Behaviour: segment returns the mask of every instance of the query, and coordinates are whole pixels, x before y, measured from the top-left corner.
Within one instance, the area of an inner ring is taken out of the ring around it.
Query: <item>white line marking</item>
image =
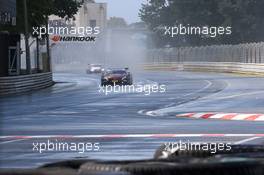
[[[155,111],[149,111],[145,113],[145,115],[150,116],[158,116],[156,112],[155,114]]]
[[[73,111],[63,111],[56,110],[52,111],[43,111],[39,113],[41,114],[76,114],[79,112]]]
[[[3,144],[15,142],[26,140],[28,139],[16,139],[14,140],[7,141],[1,142],[0,143],[1,144]]]
[[[244,139],[236,142],[233,144],[242,144],[259,138],[261,137],[252,137],[250,138]]]
[[[214,100],[218,100],[229,99],[237,97],[246,96],[260,94],[264,93],[264,91],[258,91],[254,92],[242,93],[226,96],[219,97],[217,98],[212,99]]]
[[[55,138],[107,138],[111,139],[118,138],[170,138],[189,137],[206,137],[204,138],[213,137],[264,137],[264,134],[106,134],[102,135],[40,135],[22,136],[23,135],[15,136],[0,136],[0,139],[12,139],[16,140],[27,139],[36,139]]]
[[[207,85],[203,87],[202,88],[190,93],[186,94],[185,94],[181,97],[184,97],[192,95],[200,92],[208,88],[212,85],[212,82],[208,80],[203,80],[208,83],[207,84]]]
[[[136,113],[140,114],[144,114],[144,111],[146,110],[140,110]]]

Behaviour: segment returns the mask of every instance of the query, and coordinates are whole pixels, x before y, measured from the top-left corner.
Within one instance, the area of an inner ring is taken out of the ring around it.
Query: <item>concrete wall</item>
[[[16,76],[0,77],[0,96],[5,95],[7,95],[19,93],[28,92],[48,87],[53,85],[54,83],[52,80],[52,73],[50,72],[46,72],[48,73],[42,73],[27,75]]]

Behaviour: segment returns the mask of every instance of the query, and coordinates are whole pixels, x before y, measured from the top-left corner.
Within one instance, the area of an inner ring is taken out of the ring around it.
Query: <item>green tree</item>
[[[263,41],[264,37],[263,33],[264,21],[264,14],[263,10],[264,6],[264,1],[256,0],[221,0],[223,1],[215,0],[150,0],[149,3],[142,4],[139,15],[143,21],[147,23],[150,29],[155,32],[156,42],[158,46],[163,46],[168,44],[173,46],[184,45],[197,45],[220,44],[234,44],[244,42],[252,42]],[[232,35],[224,35],[214,38],[206,37],[199,35],[190,35],[173,37],[164,36],[164,31],[159,30],[165,26],[173,26],[179,24],[194,26],[224,26],[222,27],[231,26],[232,28]]]
[[[110,17],[110,18],[107,22],[108,29],[109,28],[122,28],[127,27],[127,23],[126,22],[123,18],[119,17]]]
[[[259,42],[264,40],[264,33],[263,35],[264,27],[264,1],[260,0],[238,0],[234,1],[230,0],[222,0],[224,1],[219,1],[219,12],[221,13],[225,20],[224,19],[224,24],[233,26],[232,27],[232,38],[229,43],[234,44],[242,42]],[[227,38],[224,42],[228,42]]]
[[[81,4],[78,2],[74,0],[43,0],[39,1],[33,0],[27,0],[28,12],[29,29],[32,30],[32,26],[37,27],[42,26],[46,24],[48,19],[48,16],[52,15],[56,15],[62,18],[71,19],[69,18],[74,18],[74,16],[77,12]],[[24,33],[24,15],[23,0],[17,0],[17,25],[14,27],[9,27],[8,30],[12,32]]]
[[[48,17],[51,15],[56,15],[62,18],[68,19],[73,18],[81,4],[75,0],[43,0],[39,1],[33,0],[17,0],[16,2],[17,18],[17,22],[16,26],[1,26],[1,30],[6,30],[12,33],[18,33],[16,34],[24,33],[25,37],[26,54],[27,68],[27,72],[31,74],[30,61],[30,50],[28,42],[28,38],[34,27],[46,26],[47,28],[48,22]],[[49,40],[48,33],[45,37],[47,42],[46,41],[47,47],[47,64],[50,65],[50,59]],[[28,31],[26,31],[25,24],[26,26],[25,19],[25,7],[27,7],[27,25]],[[37,37],[37,52],[38,50],[39,39]],[[37,53],[37,57],[38,55],[40,53]]]

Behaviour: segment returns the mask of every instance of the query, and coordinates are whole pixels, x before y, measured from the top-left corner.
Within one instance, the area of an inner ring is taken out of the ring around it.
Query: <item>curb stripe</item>
[[[254,120],[257,121],[264,121],[264,115],[261,116]]]
[[[230,120],[236,120],[253,121],[264,121],[264,114],[248,114],[230,113],[214,113],[208,112],[210,113],[187,113],[177,114],[176,117],[183,117],[196,118],[209,119],[213,119]]]
[[[245,119],[245,120],[249,120],[249,121],[258,119],[261,115],[262,114],[258,114],[250,116],[246,118]]]
[[[230,114],[223,116],[222,119],[227,120],[232,120],[232,118],[233,118],[238,114]]]
[[[177,116],[182,117],[191,117],[196,113],[186,113],[182,114],[178,114]]]
[[[250,117],[253,115],[251,114],[240,114],[236,116],[232,119],[235,120],[245,120],[245,119]]]
[[[205,119],[209,118],[215,114],[211,113],[207,113],[209,114],[204,114],[201,118]]]

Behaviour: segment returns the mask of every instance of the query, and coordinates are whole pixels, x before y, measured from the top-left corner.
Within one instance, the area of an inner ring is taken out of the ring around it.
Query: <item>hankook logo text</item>
[[[62,36],[56,35],[52,37],[51,40],[55,42],[62,41],[67,41],[65,42],[70,41],[85,42],[95,42],[96,37],[94,36]]]

